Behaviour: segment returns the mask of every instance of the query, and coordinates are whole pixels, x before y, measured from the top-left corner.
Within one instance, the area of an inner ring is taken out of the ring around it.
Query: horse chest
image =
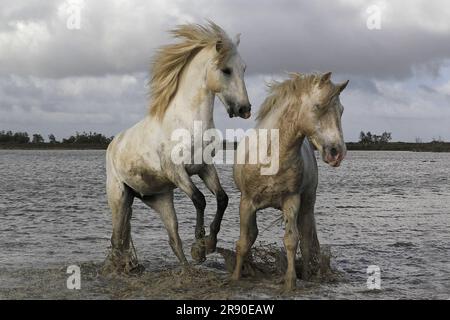
[[[285,195],[299,192],[301,184],[300,172],[297,170],[290,169],[288,170],[284,170],[273,176],[266,176],[258,182],[253,185],[254,189],[253,196],[256,201],[265,207],[269,207],[280,208],[282,202]]]
[[[297,192],[300,188],[302,177],[302,167],[300,163],[283,168],[280,168],[279,172],[273,178],[274,184],[278,186],[278,190],[279,188],[282,193],[293,193]]]

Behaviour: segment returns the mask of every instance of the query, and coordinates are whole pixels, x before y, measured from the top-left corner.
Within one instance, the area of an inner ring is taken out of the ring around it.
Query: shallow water
[[[320,163],[320,181],[316,210],[316,219],[320,243],[331,248],[333,267],[342,273],[341,281],[311,284],[299,281],[300,289],[291,297],[306,299],[326,298],[398,299],[449,299],[450,293],[450,154],[398,152],[350,152],[340,168],[334,169]],[[130,291],[125,294],[118,291],[115,280],[97,278],[95,270],[100,266],[108,251],[111,224],[105,194],[104,151],[19,151],[0,150],[0,298],[89,298],[172,297],[170,292],[156,296],[154,292],[140,292],[135,284],[129,284]],[[133,209],[132,230],[134,243],[139,257],[149,271],[140,283],[150,289],[154,283],[153,271],[156,275],[179,268],[167,242],[167,235],[158,216],[136,199]],[[207,273],[219,282],[209,282],[211,294],[206,291],[200,297],[226,297],[253,298],[279,297],[279,278],[263,286],[250,279],[243,280],[242,286],[228,284],[221,257],[215,253],[199,270]],[[230,203],[223,222],[218,245],[231,250],[238,236],[238,195],[232,181],[231,166],[218,166],[222,183],[230,198]],[[185,251],[189,258],[190,246],[194,239],[195,210],[190,200],[180,192],[176,192],[175,202]],[[258,213],[259,241],[282,246],[283,227],[278,220],[280,213],[274,210],[265,210]],[[73,264],[82,265],[83,288],[75,293],[66,289],[66,267]],[[371,291],[366,287],[368,265],[378,265],[381,270],[381,290]],[[215,200],[205,189],[199,180],[195,180],[207,197],[206,223],[211,222],[215,209]],[[214,284],[220,285],[230,294],[222,296],[214,295]],[[172,295],[177,298],[190,297],[188,293]]]

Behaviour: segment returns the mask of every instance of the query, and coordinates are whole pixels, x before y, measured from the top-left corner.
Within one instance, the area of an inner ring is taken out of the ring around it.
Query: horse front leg
[[[240,235],[239,239],[236,244],[236,263],[234,271],[232,275],[232,280],[236,281],[240,279],[241,275],[242,268],[244,261],[248,254],[251,248],[256,240],[258,234],[258,230],[256,216],[256,209],[253,204],[252,200],[241,194],[240,207],[239,211],[240,217]]]
[[[222,187],[215,166],[209,163],[199,174],[199,176],[204,182],[207,188],[215,195],[217,202],[217,208],[216,213],[212,222],[210,225],[210,234],[206,237],[205,241],[206,249],[206,253],[213,253],[216,249],[218,232],[219,232],[224,213],[228,205],[228,201],[229,199]]]
[[[195,186],[186,170],[184,166],[178,165],[173,168],[172,175],[172,182],[184,192],[192,201],[196,209],[196,219],[195,236],[196,242],[192,245],[191,252],[191,256],[196,262],[200,263],[206,260],[205,238],[204,219],[204,213],[206,205],[205,195]]]
[[[285,231],[284,242],[287,255],[287,269],[285,277],[285,281],[284,290],[289,291],[294,290],[296,286],[296,281],[297,277],[295,267],[295,258],[298,246],[299,239],[299,235],[297,223],[300,206],[300,195],[293,195],[288,197],[283,201],[282,208],[283,213],[285,220]]]

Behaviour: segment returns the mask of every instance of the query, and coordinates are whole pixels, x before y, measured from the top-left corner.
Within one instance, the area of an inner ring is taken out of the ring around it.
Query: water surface
[[[331,247],[333,267],[342,272],[344,280],[336,283],[327,283],[296,293],[296,298],[370,298],[449,299],[450,293],[450,153],[350,152],[340,168],[335,169],[320,163],[320,180],[316,210],[316,221],[321,244]],[[53,297],[72,297],[64,291],[67,265],[88,263],[100,265],[107,253],[111,228],[110,215],[105,196],[105,182],[104,151],[38,151],[0,150],[0,298]],[[176,268],[176,260],[167,242],[167,235],[158,216],[137,199],[134,205],[132,224],[133,239],[140,259],[145,262],[148,269]],[[232,249],[238,237],[239,226],[238,209],[239,196],[232,180],[231,166],[218,166],[220,178],[230,198],[230,203],[224,219],[219,237],[219,247]],[[195,211],[191,201],[181,193],[176,191],[175,202],[180,228],[186,254],[189,258],[190,245],[194,239]],[[283,227],[277,220],[281,213],[271,209],[258,212],[259,242],[282,245]],[[366,285],[367,276],[366,272],[368,265],[377,265],[381,268],[382,289],[376,292],[368,291]],[[195,180],[207,197],[206,223],[211,222],[215,209],[215,200],[197,179]],[[87,298],[106,297],[95,290],[84,288],[75,297]],[[270,290],[259,293],[242,289],[242,297],[272,297]],[[212,259],[221,262],[216,255]]]

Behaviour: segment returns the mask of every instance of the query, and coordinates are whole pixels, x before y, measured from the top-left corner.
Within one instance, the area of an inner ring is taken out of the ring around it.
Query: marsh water
[[[213,253],[202,266],[194,266],[199,269],[198,296],[194,288],[176,277],[184,277],[168,244],[166,232],[158,216],[137,199],[133,205],[132,234],[139,259],[147,269],[146,274],[128,281],[124,290],[123,280],[103,278],[96,274],[108,252],[111,223],[105,195],[105,151],[20,151],[0,150],[0,299],[33,298],[171,298],[195,297],[258,298],[282,297],[278,290],[280,279],[264,279],[262,286],[257,279],[246,278],[241,285],[228,283],[228,275],[221,256]],[[352,151],[338,169],[332,168],[320,162],[320,181],[316,210],[316,221],[321,245],[331,251],[331,266],[340,275],[339,280],[310,283],[299,280],[299,289],[289,297],[303,299],[391,299],[450,299],[450,153],[366,152]],[[231,166],[221,165],[218,169],[221,180],[230,198],[230,203],[223,222],[218,244],[221,248],[233,249],[239,230],[238,204],[239,196],[232,180]],[[283,226],[279,220],[280,212],[273,210],[265,210],[258,213],[259,237],[256,245],[272,244],[282,248]],[[175,202],[185,252],[190,260],[190,246],[194,239],[195,210],[190,200],[177,190]],[[66,268],[70,265],[81,265],[82,289],[74,291],[66,288]],[[377,265],[381,271],[381,290],[367,290],[367,267]],[[215,200],[196,178],[207,198],[206,223],[210,222],[215,210]],[[172,283],[178,283],[176,288],[169,288]],[[154,291],[142,290],[158,286]]]

